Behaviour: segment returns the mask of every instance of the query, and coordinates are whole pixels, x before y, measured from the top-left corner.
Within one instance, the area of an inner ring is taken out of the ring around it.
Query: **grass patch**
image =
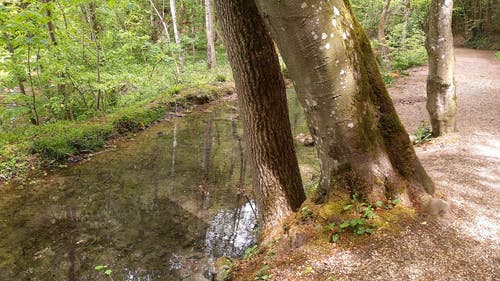
[[[114,136],[122,135],[130,132],[134,133],[144,129],[165,116],[167,109],[176,104],[183,106],[208,102],[220,97],[221,93],[231,92],[232,88],[226,84],[214,84],[191,86],[182,88],[175,86],[157,97],[138,103],[125,106],[116,111],[95,119],[75,122],[65,121],[59,121],[38,126],[32,126],[28,125],[7,131],[0,131],[0,181],[7,181],[15,177],[23,178],[30,165],[29,160],[32,154],[39,156],[35,165],[40,165],[63,161],[69,157],[80,154],[97,150],[105,145],[106,140]]]

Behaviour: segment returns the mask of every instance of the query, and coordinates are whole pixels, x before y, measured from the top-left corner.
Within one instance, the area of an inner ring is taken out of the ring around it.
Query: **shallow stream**
[[[59,170],[39,179],[34,179],[24,185],[10,186],[0,191],[0,280],[56,280],[80,281],[111,280],[143,281],[150,280],[211,280],[214,261],[221,256],[238,256],[255,242],[255,210],[249,179],[250,172],[244,156],[244,144],[238,113],[233,102],[213,106],[209,110],[162,122],[131,138],[92,156],[84,162]],[[297,144],[299,160],[305,181],[310,181],[317,168],[314,149]],[[293,94],[289,94],[290,116],[295,135],[307,132],[302,111]],[[104,265],[112,271],[109,278],[101,271],[94,270],[97,265]]]

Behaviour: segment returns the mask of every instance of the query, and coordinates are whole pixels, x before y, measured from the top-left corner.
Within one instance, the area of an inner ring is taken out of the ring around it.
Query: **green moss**
[[[180,103],[186,106],[191,103],[197,103],[195,99],[212,101],[224,94],[232,92],[232,86],[228,84],[215,83],[206,85],[199,85],[182,88],[175,86],[169,89],[164,96],[149,102],[126,106],[115,112],[94,120],[74,122],[66,121],[60,121],[40,126],[27,126],[6,132],[0,132],[0,181],[6,181],[14,177],[21,177],[28,171],[28,166],[33,167],[33,163],[29,163],[29,154],[35,154],[40,156],[39,162],[49,163],[64,160],[71,156],[90,151],[94,151],[104,146],[106,140],[113,136],[141,130],[149,126],[154,122],[165,116],[166,110],[165,104]]]

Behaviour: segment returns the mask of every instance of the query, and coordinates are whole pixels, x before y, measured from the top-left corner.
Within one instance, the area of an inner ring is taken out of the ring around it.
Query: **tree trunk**
[[[215,44],[214,39],[214,18],[211,6],[211,0],[205,0],[205,11],[206,25],[207,47],[207,65],[208,69],[212,69],[217,67],[216,56]]]
[[[432,0],[430,10],[428,16],[428,27],[426,45],[428,55],[429,67],[429,71],[427,83],[427,109],[430,115],[433,136],[441,136],[455,131],[456,125],[456,117],[457,105],[455,89],[454,72],[455,64],[452,29],[452,18],[453,0]]]
[[[97,89],[97,95],[95,99],[96,104],[95,105],[96,110],[100,110],[101,108],[102,93],[101,86],[101,80],[100,57],[100,49],[98,35],[100,28],[97,22],[97,18],[95,4],[94,2],[90,2],[88,5],[83,7],[83,8],[87,22],[90,28],[91,40],[94,44],[94,47],[96,55],[96,73],[97,79],[96,77]]]
[[[408,28],[409,20],[411,13],[411,0],[405,0],[405,11],[403,21],[402,47],[403,49],[404,50],[406,46],[408,34]]]
[[[11,56],[12,61],[13,59],[14,64],[17,64],[17,60],[15,54],[15,50],[13,46],[7,33],[3,33],[7,46],[7,48]],[[18,83],[19,88],[21,93],[25,96],[27,95],[26,91],[24,86],[22,77],[16,72],[14,74]]]
[[[178,29],[177,16],[176,8],[175,4],[175,0],[170,0],[170,8],[172,19],[172,23],[174,34],[174,39],[179,48],[182,48],[181,43],[181,39],[180,34]],[[182,51],[179,51],[179,52],[178,56],[182,66],[184,60],[182,55]]]
[[[386,23],[390,6],[391,0],[385,0],[385,4],[382,11],[380,19],[378,25],[377,39],[378,39],[380,46],[380,52],[382,59],[382,65],[385,70],[390,69],[390,64],[388,56],[388,50],[385,38],[385,31]]]
[[[285,85],[281,73],[277,55],[272,41],[259,15],[254,2],[246,0],[216,0],[215,3],[218,19],[221,24],[230,62],[232,67],[242,115],[245,138],[253,174],[253,183],[261,219],[261,237],[270,237],[274,232],[280,230],[283,219],[293,211],[297,211],[305,199],[289,121]]]
[[[259,9],[277,44],[296,86],[296,91],[307,116],[309,129],[314,138],[320,162],[321,174],[316,202],[359,194],[366,200],[373,202],[398,197],[407,205],[424,207],[436,205],[431,196],[434,192],[434,184],[419,162],[409,138],[396,113],[383,81],[368,39],[361,26],[355,18],[348,1],[340,0],[324,1],[318,0],[305,2],[299,1],[275,1],[257,0]]]

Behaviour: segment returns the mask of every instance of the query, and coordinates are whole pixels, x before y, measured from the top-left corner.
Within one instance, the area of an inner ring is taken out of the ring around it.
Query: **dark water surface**
[[[89,161],[66,168],[46,177],[21,186],[10,186],[0,191],[0,280],[112,280],[94,269],[96,265],[107,265],[114,280],[211,280],[214,260],[222,256],[240,256],[246,248],[254,243],[255,209],[250,188],[249,169],[244,156],[244,143],[238,113],[232,103],[212,107],[210,112],[194,113],[186,117],[163,122],[139,134],[132,140],[95,155]],[[295,134],[307,131],[302,112],[294,96],[289,95],[290,115]],[[314,149],[297,145],[302,168],[306,174],[316,169]]]

